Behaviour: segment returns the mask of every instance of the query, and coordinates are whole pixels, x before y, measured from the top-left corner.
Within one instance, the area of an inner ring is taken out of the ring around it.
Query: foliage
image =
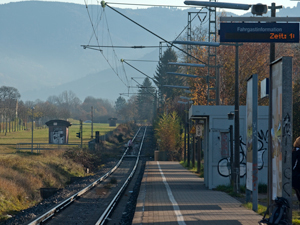
[[[258,186],[258,193],[267,193],[267,184],[265,184],[259,183]]]
[[[167,151],[167,154],[170,160],[180,160],[181,156],[181,152],[180,152],[182,144],[182,142],[180,136],[180,120],[176,112],[175,111],[173,112],[168,114],[164,113],[159,117],[157,122],[155,125],[155,136],[158,141],[159,150],[162,151]]]
[[[137,104],[137,96],[135,95],[133,95],[126,101],[124,98],[120,97],[117,99],[115,109],[116,107],[116,116],[125,122],[125,123],[131,121],[136,121],[139,117],[138,109]]]
[[[258,205],[257,209],[258,208],[257,212],[258,214],[263,216],[265,212],[267,209],[267,207],[260,204],[258,204]],[[248,202],[248,203],[243,204],[243,206],[251,210],[252,210],[253,206],[252,202]]]
[[[192,168],[192,164],[191,162],[189,167],[188,168],[187,161],[186,162],[182,161],[180,161],[180,164],[184,167],[188,169],[188,170],[192,172],[197,173],[197,168],[198,162],[195,162],[195,166],[193,167]],[[204,178],[204,167],[203,163],[201,163],[200,174],[199,172],[199,177]]]
[[[125,98],[124,98],[120,96],[119,96],[115,103],[115,109],[118,115],[119,114],[120,114],[125,106],[126,106],[126,102]]]
[[[15,88],[13,87],[3,86],[1,87],[0,88],[0,112],[4,118],[4,119],[7,125],[7,122],[9,122],[9,132],[10,130],[10,123],[11,121],[16,119],[17,115],[18,107],[18,101],[21,96],[18,90]],[[7,132],[7,126],[6,124],[6,128],[5,132]]]
[[[91,116],[93,112],[93,122],[99,122],[106,123],[109,117],[115,117],[115,110],[110,101],[96,98],[90,96],[86,97],[83,103],[80,100],[72,91],[65,91],[57,96],[49,96],[46,102],[39,100],[22,102],[24,101],[19,101],[20,95],[16,88],[3,86],[0,89],[0,115],[2,115],[4,119],[0,125],[0,132],[10,132],[13,127],[15,131],[29,128],[28,123],[34,122],[36,127],[42,127],[48,121],[52,119],[61,119],[65,120],[71,117],[76,119],[91,120]]]
[[[76,149],[70,149],[64,152],[64,157],[70,159],[76,163],[81,165],[85,168],[88,168],[93,172],[100,168],[98,166],[102,164],[102,163],[99,151],[98,153],[94,151],[92,152],[90,152],[90,150],[84,148],[82,149],[78,148]]]
[[[239,47],[239,87],[240,105],[246,105],[246,87],[247,83],[246,80],[253,74],[258,74],[258,79],[261,80],[269,76],[269,45],[262,43],[243,43],[243,45]],[[236,47],[223,45],[218,48],[218,64],[223,66],[220,72],[220,94],[221,104],[229,105],[233,105],[235,100],[235,87],[234,89],[235,79]]]
[[[137,106],[139,119],[142,120],[152,121],[154,109],[154,100],[156,96],[154,87],[153,87],[149,78],[147,77],[146,77],[143,82],[142,86],[139,89],[137,97]]]
[[[169,48],[163,53],[163,56],[161,57],[157,66],[156,72],[154,76],[154,82],[158,88],[159,92],[159,100],[162,105],[163,105],[168,98],[172,99],[176,96],[179,96],[182,91],[177,89],[166,87],[163,86],[165,85],[175,85],[182,86],[183,84],[183,79],[177,76],[173,75],[167,74],[167,72],[176,72],[177,70],[177,66],[171,66],[167,64],[170,62],[175,62],[177,61],[177,57],[176,53],[173,49]]]
[[[227,193],[231,196],[236,197],[241,197],[241,195],[234,192],[233,190],[233,186],[231,185],[220,185],[218,186],[217,186],[215,190],[225,192]],[[240,193],[245,193],[245,187],[241,186],[240,187]]]

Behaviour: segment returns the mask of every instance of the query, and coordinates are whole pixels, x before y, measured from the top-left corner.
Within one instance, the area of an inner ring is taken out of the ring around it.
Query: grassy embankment
[[[32,206],[39,202],[41,199],[39,191],[40,188],[49,187],[61,188],[68,184],[70,177],[77,176],[81,177],[87,175],[84,168],[89,167],[92,172],[95,172],[103,162],[103,154],[100,152],[91,152],[84,148],[83,150],[77,148],[54,150],[43,150],[38,153],[35,150],[32,155],[29,150],[16,151],[16,143],[31,143],[31,130],[21,131],[4,134],[0,132],[0,221],[6,218],[8,214],[12,214]],[[44,129],[35,129],[33,134],[34,138],[34,143],[48,143],[48,128]],[[72,121],[72,125],[69,129],[69,143],[80,143],[80,139],[75,136],[78,131],[80,126],[78,121]],[[100,136],[111,130],[117,129],[114,127],[109,127],[108,124],[94,124],[94,131],[100,131]],[[83,124],[83,145],[90,141],[91,131],[91,124]],[[104,147],[108,149],[122,146],[124,144],[117,141],[117,138],[112,137],[111,142],[104,142]],[[128,132],[128,127],[120,126],[119,134],[125,138]]]

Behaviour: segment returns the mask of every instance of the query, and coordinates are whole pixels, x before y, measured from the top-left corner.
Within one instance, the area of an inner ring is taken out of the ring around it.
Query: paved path
[[[136,211],[132,224],[158,224],[165,225],[169,224],[190,225],[198,224],[203,225],[257,225],[259,220],[263,218],[251,210],[244,208],[240,202],[223,192],[209,190],[205,187],[203,178],[198,177],[184,168],[177,162],[160,162],[152,161],[147,163],[136,207]]]

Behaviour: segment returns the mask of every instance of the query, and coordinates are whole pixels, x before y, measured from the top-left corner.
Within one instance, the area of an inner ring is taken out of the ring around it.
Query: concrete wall
[[[202,146],[204,153],[204,175],[205,185],[210,189],[217,187],[219,185],[230,185],[230,152],[228,148],[229,145],[223,144],[227,137],[229,142],[229,126],[232,125],[234,129],[234,120],[228,120],[228,113],[234,110],[234,106],[193,106],[189,109],[189,119],[202,119],[205,121],[204,126],[204,133],[203,146]],[[267,183],[267,141],[268,119],[268,107],[264,106],[260,106],[258,109],[258,151],[259,183]],[[240,171],[241,171],[240,175],[241,185],[244,185],[246,181],[246,106],[240,106]]]

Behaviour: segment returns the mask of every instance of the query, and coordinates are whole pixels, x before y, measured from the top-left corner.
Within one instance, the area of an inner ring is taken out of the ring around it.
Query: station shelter
[[[189,119],[194,121],[196,123],[200,121],[204,126],[202,142],[202,148],[204,155],[204,180],[205,186],[211,189],[215,188],[220,185],[230,185],[230,177],[231,173],[230,162],[230,152],[229,143],[230,139],[229,130],[230,125],[234,126],[234,120],[229,120],[228,114],[234,112],[234,106],[227,106],[223,105],[211,106],[192,105],[189,111]],[[268,148],[268,106],[258,106],[258,170],[259,168],[258,177],[258,182],[260,183],[267,184],[268,166],[268,156],[267,152]],[[246,106],[240,106],[239,108],[240,120],[239,118],[240,126],[240,184],[244,185],[246,181],[246,111]],[[234,128],[233,130],[233,139],[234,137]]]
[[[69,134],[68,127],[72,125],[69,121],[61,120],[51,120],[45,123],[49,128],[49,144],[68,144]]]
[[[115,127],[116,125],[117,118],[110,118],[108,119],[109,121],[109,126],[111,127]]]

